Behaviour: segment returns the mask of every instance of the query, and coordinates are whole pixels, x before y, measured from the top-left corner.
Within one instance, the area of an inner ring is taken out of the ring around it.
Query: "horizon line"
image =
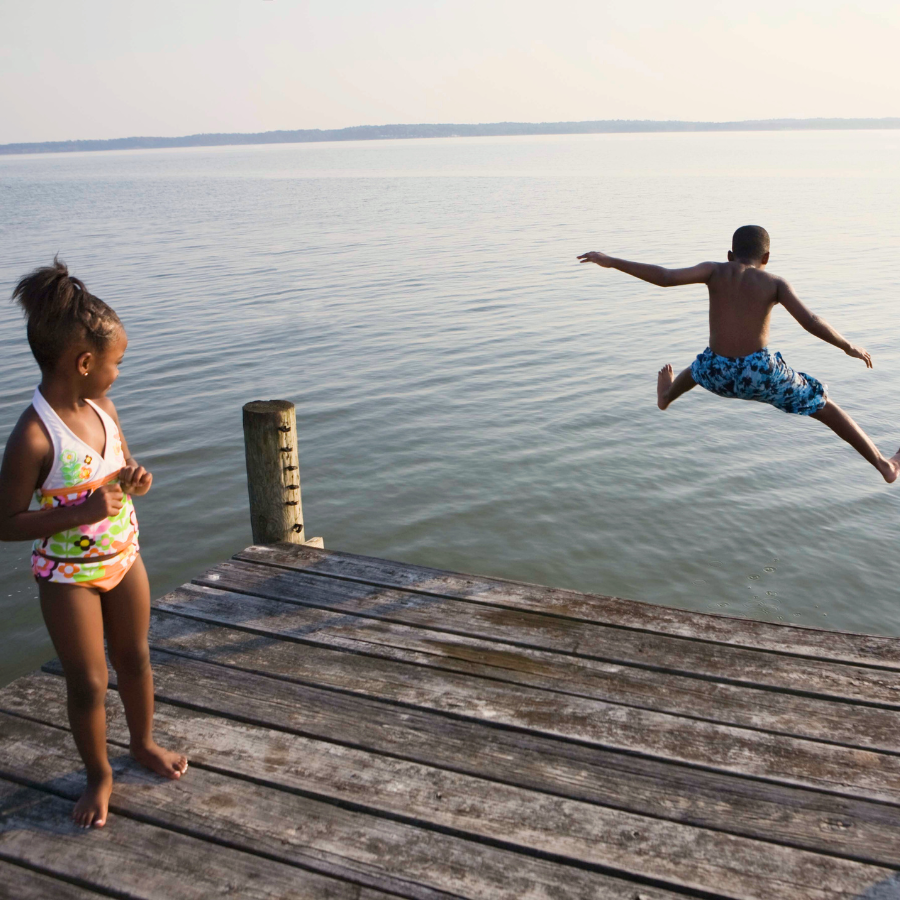
[[[495,136],[516,136],[550,134],[645,133],[662,132],[833,130],[900,130],[900,117],[862,118],[814,117],[723,121],[618,119],[536,123],[510,122],[471,124],[437,123],[371,125],[353,126],[337,129],[304,129],[257,132],[203,133],[172,137],[133,136],[121,138],[9,143],[0,145],[0,155],[63,152],[90,152],[123,149],[155,149],[164,148],[342,141]]]

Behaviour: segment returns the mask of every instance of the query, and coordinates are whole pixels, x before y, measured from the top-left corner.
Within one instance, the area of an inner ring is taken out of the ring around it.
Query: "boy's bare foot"
[[[172,779],[178,779],[185,773],[188,767],[188,762],[185,756],[176,752],[166,750],[152,741],[149,745],[143,746],[131,745],[130,752],[133,758],[142,765],[161,776]]]
[[[675,379],[673,367],[670,363],[659,370],[658,375],[657,393],[658,395],[658,405],[661,410],[665,410],[670,402],[667,397],[668,391]]]
[[[89,777],[87,787],[75,805],[72,815],[74,822],[82,828],[103,827],[106,823],[109,799],[113,785],[112,771],[96,778]]]
[[[896,454],[890,458],[883,461],[883,464],[878,466],[879,470],[883,476],[885,481],[890,484],[897,480],[900,475],[900,449]]]

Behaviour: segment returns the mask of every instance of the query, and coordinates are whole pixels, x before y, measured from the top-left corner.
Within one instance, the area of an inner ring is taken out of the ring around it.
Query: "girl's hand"
[[[152,482],[152,475],[143,467],[135,464],[126,466],[121,469],[119,473],[119,482],[124,492],[136,496],[140,496],[146,494],[150,489]]]
[[[121,511],[124,500],[123,490],[118,483],[110,482],[95,490],[80,507],[84,514],[84,524],[93,524],[109,518],[113,518]]]
[[[123,491],[128,494],[136,496],[142,496],[148,492],[152,483],[152,474],[147,471],[144,467],[138,465],[124,466],[119,473],[119,482]]]
[[[863,348],[855,345],[850,345],[845,351],[848,356],[861,359],[865,362],[868,368],[873,368],[873,365],[870,354]]]

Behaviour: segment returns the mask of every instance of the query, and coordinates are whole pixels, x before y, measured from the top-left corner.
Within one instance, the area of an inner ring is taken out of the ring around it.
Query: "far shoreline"
[[[331,130],[309,129],[245,133],[198,134],[175,137],[133,137],[92,140],[8,143],[0,145],[0,155],[26,155],[58,153],[99,152],[117,150],[259,145],[275,144],[439,138],[598,134],[766,132],[779,131],[900,130],[900,117],[852,119],[830,118],[752,120],[729,122],[703,122],[672,120],[602,120],[579,122],[533,123],[439,124],[360,126]]]

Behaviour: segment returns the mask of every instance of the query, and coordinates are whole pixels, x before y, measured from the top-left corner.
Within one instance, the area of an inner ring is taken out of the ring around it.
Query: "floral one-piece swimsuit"
[[[126,494],[120,511],[113,517],[94,523],[77,526],[46,538],[35,540],[32,550],[32,571],[37,580],[90,587],[102,592],[113,589],[129,571],[139,551],[137,521],[131,497]],[[84,503],[93,491],[116,479],[125,462],[119,430],[111,417],[88,399],[104,426],[106,440],[103,454],[99,453],[75,435],[52,408],[37,388],[31,403],[48,431],[53,445],[53,464],[44,482],[34,495],[41,509],[72,506]]]

